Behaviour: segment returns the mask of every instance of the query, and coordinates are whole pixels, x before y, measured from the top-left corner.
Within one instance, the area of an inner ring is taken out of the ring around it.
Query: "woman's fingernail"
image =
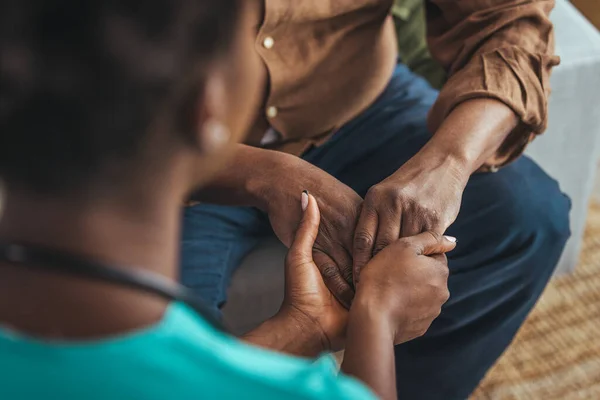
[[[301,202],[302,211],[304,211],[307,209],[308,205],[309,198],[308,195],[308,191],[306,190],[302,191]]]
[[[457,243],[457,239],[456,237],[448,236],[444,236],[446,240],[447,240],[453,243]]]

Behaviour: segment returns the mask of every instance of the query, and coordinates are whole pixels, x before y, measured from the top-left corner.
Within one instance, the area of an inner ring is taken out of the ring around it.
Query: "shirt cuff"
[[[559,56],[529,53],[518,47],[506,47],[474,56],[467,65],[453,74],[441,90],[438,98],[431,110],[428,119],[428,126],[431,132],[435,132],[455,106],[467,100],[478,98],[491,98],[502,102],[512,109],[521,121],[516,128],[507,138],[494,157],[486,162],[488,169],[502,166],[518,157],[532,138],[544,131],[547,125],[547,100],[550,92],[549,83],[550,69],[560,62]]]

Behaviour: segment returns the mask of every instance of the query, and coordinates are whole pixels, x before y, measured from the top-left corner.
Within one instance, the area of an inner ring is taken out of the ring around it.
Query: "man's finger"
[[[384,213],[379,213],[379,222],[373,253],[374,256],[386,247],[398,240],[400,236],[400,229],[402,222],[402,214],[389,211]]]
[[[353,244],[353,283],[356,288],[362,268],[369,262],[372,257],[374,243],[378,227],[378,216],[376,210],[364,205],[362,208],[354,235]]]
[[[330,251],[325,252],[334,260],[343,279],[352,286],[353,284],[353,261],[352,256],[348,252],[341,244],[337,246],[331,246]]]
[[[414,215],[410,213],[405,213],[401,218],[401,224],[400,237],[404,238],[405,237],[410,237],[419,234],[423,232],[422,226],[422,222],[419,217]]]
[[[321,275],[327,287],[341,304],[345,307],[349,309],[351,305],[354,296],[354,292],[350,285],[341,275],[337,265],[328,255],[318,250],[314,250],[313,255],[314,261],[321,273]]]
[[[444,236],[436,232],[429,231],[404,239],[410,242],[415,248],[418,254],[426,255],[430,255],[444,253],[451,251],[456,247],[456,238],[448,236]]]
[[[295,265],[300,265],[312,262],[312,249],[318,234],[320,219],[320,214],[317,202],[313,196],[307,193],[303,193],[304,201],[307,209],[303,211],[303,215],[288,252],[287,263]]]

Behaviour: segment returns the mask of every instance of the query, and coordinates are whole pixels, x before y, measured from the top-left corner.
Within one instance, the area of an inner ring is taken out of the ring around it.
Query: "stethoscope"
[[[219,331],[226,332],[225,328],[213,311],[207,306],[189,289],[158,274],[132,267],[116,266],[106,264],[65,252],[36,246],[0,242],[0,261],[15,264],[34,269],[39,269],[56,273],[104,281],[145,291],[162,297],[169,300],[183,302],[191,308],[203,319]]]

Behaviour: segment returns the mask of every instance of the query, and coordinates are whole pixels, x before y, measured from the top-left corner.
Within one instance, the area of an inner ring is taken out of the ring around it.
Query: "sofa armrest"
[[[547,132],[532,143],[527,152],[537,162],[553,177],[559,181],[562,190],[572,199],[571,224],[572,236],[566,247],[563,257],[557,269],[558,273],[572,271],[576,265],[582,242],[588,206],[593,187],[598,158],[600,130],[600,33],[566,0],[557,0],[555,9],[551,16],[555,26],[556,40],[556,52],[561,58],[561,64],[554,70],[550,80],[552,89],[549,105],[549,120]]]

